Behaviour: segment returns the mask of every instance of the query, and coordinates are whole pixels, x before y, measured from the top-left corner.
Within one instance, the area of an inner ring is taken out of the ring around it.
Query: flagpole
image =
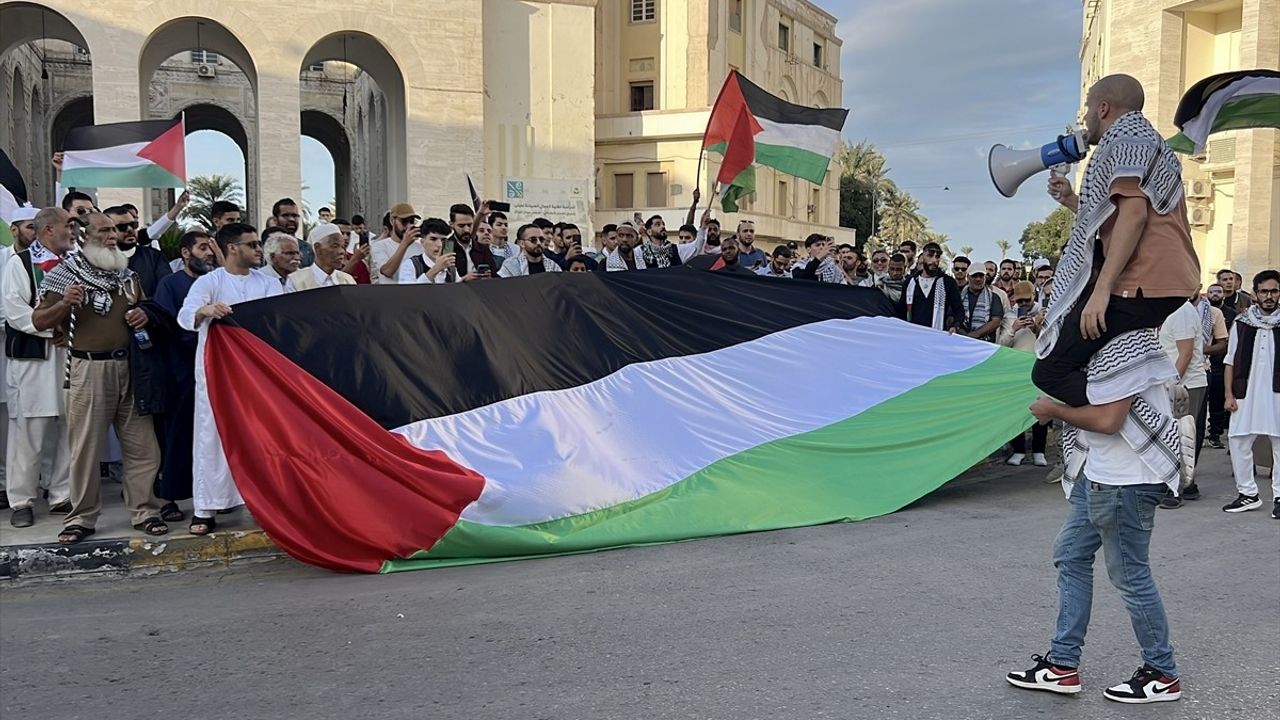
[[[697,166],[697,170],[695,187],[700,193],[701,178],[701,170],[706,150],[706,143],[707,135],[710,129],[711,119],[715,117],[715,113],[720,103],[726,88],[734,76],[738,74],[736,70],[731,70],[717,96],[716,100],[712,107],[708,120],[708,124],[704,131]]]

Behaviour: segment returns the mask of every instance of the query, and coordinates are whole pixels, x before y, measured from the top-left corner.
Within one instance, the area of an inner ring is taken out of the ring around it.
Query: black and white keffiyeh
[[[1177,371],[1160,345],[1157,330],[1143,329],[1123,334],[1113,339],[1091,359],[1086,368],[1090,404],[1102,405],[1130,397],[1134,399],[1120,434],[1150,471],[1177,494],[1181,482],[1182,458],[1182,437],[1175,417],[1156,409],[1139,394],[1154,386],[1166,384],[1177,378]],[[1072,487],[1084,468],[1089,446],[1077,428],[1064,422],[1062,437],[1064,464],[1063,486],[1068,498]]]
[[[114,302],[113,297],[125,291],[134,275],[133,270],[109,271],[98,269],[88,262],[80,252],[74,252],[67,255],[63,261],[45,275],[41,287],[41,295],[51,292],[64,295],[70,285],[79,284],[84,287],[86,298],[86,305],[99,315],[104,316],[109,314]]]
[[[1274,312],[1270,314],[1263,313],[1259,305],[1255,304],[1236,316],[1235,321],[1262,330],[1270,330],[1280,326],[1280,312]]]
[[[1211,305],[1207,299],[1202,299],[1197,307],[1200,317],[1203,341],[1206,346],[1213,342],[1213,319],[1211,309]]]
[[[1066,317],[1077,303],[1088,299],[1081,297],[1091,279],[1098,233],[1105,221],[1115,213],[1116,206],[1110,197],[1111,186],[1118,178],[1138,178],[1140,187],[1157,213],[1164,215],[1176,208],[1183,195],[1180,160],[1147,119],[1136,111],[1120,117],[1104,134],[1089,160],[1079,192],[1079,205],[1069,239],[1054,277],[1054,287],[1043,329],[1037,341],[1036,352],[1038,357],[1045,358],[1055,346]]]
[[[962,295],[968,316],[965,330],[969,332],[975,331],[985,325],[990,319],[993,293],[990,288],[984,286],[975,299],[968,290],[962,291]],[[972,299],[973,306],[970,311],[969,303]]]
[[[606,271],[625,271],[630,269],[622,258],[620,249],[615,249],[606,255]],[[633,248],[633,256],[636,270],[641,270],[649,268],[645,262],[642,252],[636,252]]]
[[[931,328],[938,330],[946,330],[945,324],[946,290],[945,282],[942,276],[936,276],[932,284],[932,307]],[[906,297],[907,311],[909,316],[916,297],[916,290],[920,287],[919,280],[921,276],[917,274],[911,277],[904,292]]]

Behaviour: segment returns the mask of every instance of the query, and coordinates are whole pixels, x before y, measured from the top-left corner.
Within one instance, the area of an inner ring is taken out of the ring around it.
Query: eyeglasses
[[[875,265],[880,265],[888,263],[888,259],[882,257],[880,258],[873,258],[871,262]]]
[[[1021,298],[1014,301],[1020,305],[1032,305],[1034,301],[1032,298]]]
[[[258,249],[262,248],[263,244],[261,240],[250,240],[252,241],[237,242],[231,244],[238,245],[242,245],[247,247],[251,249]]]
[[[568,243],[580,242],[582,237],[581,234],[576,234],[574,235],[564,235],[563,240]]]
[[[1276,295],[1280,296],[1280,288],[1272,289],[1262,289],[1260,288],[1255,290],[1255,295],[1261,296],[1265,296]]]
[[[957,265],[952,268],[954,273],[965,273],[969,270],[968,266]]]
[[[116,229],[120,232],[126,232],[131,229],[135,230],[139,227],[139,223],[135,221],[132,222],[118,223],[115,225]]]

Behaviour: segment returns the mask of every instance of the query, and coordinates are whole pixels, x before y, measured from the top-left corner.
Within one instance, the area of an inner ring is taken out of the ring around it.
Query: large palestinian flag
[[[1168,140],[1170,147],[1176,151],[1195,155],[1205,151],[1209,135],[1223,131],[1254,128],[1280,128],[1280,70],[1257,69],[1223,73],[1205,78],[1188,89],[1181,100],[1175,113],[1174,124],[1182,131]]]
[[[848,113],[846,109],[817,109],[790,103],[767,92],[735,71],[731,71],[714,105],[704,137],[703,147],[724,155],[716,181],[725,186],[721,201],[726,212],[736,212],[738,199],[755,191],[754,162],[820,185],[823,181],[832,156],[837,148],[841,131]]]
[[[1030,424],[1032,355],[926,329],[889,317],[894,307],[877,290],[674,269],[623,273],[563,273],[464,285],[326,288],[237,305],[234,315],[210,328],[204,358],[211,406],[233,477],[256,519],[277,544],[301,561],[336,570],[389,572],[579,552],[873,517],[900,509],[961,473]]]
[[[77,127],[68,132],[63,147],[64,154],[61,183],[65,187],[119,187],[144,188],[185,187],[186,180],[184,120],[181,116],[174,120],[131,122]]]

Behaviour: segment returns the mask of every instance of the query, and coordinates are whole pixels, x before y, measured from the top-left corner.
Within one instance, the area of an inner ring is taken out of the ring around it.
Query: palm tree
[[[960,247],[960,253],[965,256],[968,257],[972,255],[974,251],[974,247],[966,245]]]
[[[915,239],[926,232],[927,222],[920,212],[919,203],[908,193],[900,190],[890,182],[887,193],[882,196],[883,201],[879,234],[896,244],[906,239]]]
[[[1007,253],[1011,245],[1009,241],[1003,239],[996,241],[996,245],[999,249],[1001,253],[1001,259],[1004,259],[1007,255]]]
[[[220,200],[232,201],[238,205],[243,205],[243,190],[238,180],[230,176],[218,174],[191,177],[188,181],[187,188],[192,200],[182,214],[183,218],[194,220],[207,229],[213,229],[211,212],[213,203]]]

